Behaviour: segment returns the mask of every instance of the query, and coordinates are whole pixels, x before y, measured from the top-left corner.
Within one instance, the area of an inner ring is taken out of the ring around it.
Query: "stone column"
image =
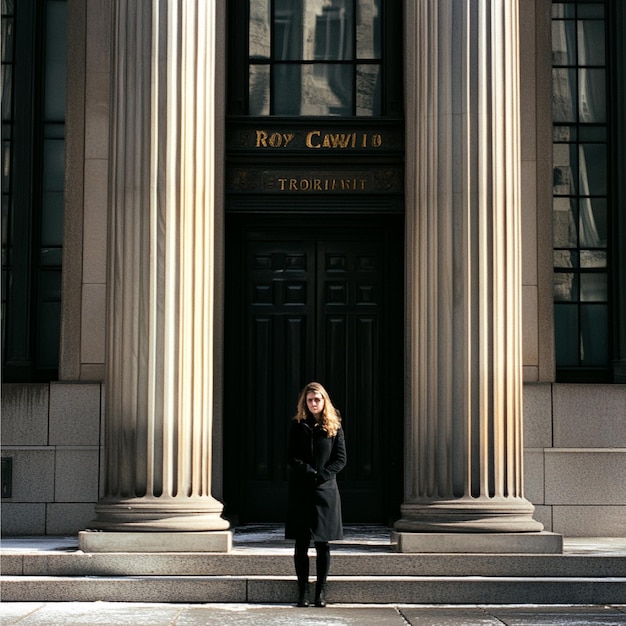
[[[520,155],[517,0],[424,0],[406,3],[407,79],[407,314],[409,327],[406,444],[405,499],[394,537],[399,551],[532,551],[537,542],[512,541],[510,533],[537,533],[544,527],[533,519],[534,508],[523,496],[523,481],[521,313]]]
[[[214,224],[215,111],[214,106],[216,3],[193,0],[115,0],[114,19],[109,236],[106,405],[106,494],[96,507],[97,518],[89,528],[115,532],[80,533],[81,548],[87,551],[109,550],[228,551],[232,541],[228,522],[221,517],[223,506],[211,494],[214,346],[213,337],[215,229]]]

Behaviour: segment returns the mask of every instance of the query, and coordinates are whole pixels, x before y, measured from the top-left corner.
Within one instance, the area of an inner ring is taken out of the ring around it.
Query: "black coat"
[[[290,470],[285,537],[290,540],[310,536],[313,541],[329,541],[343,538],[343,530],[340,497],[335,475],[346,466],[346,454],[344,434],[340,427],[335,437],[328,437],[326,432],[311,420],[298,422],[293,421],[288,442],[288,462]]]

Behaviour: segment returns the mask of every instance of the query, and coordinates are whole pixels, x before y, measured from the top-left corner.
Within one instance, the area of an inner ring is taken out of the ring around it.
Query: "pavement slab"
[[[335,606],[322,609],[312,607],[304,609],[289,605],[219,604],[193,605],[95,602],[91,603],[9,603],[0,605],[0,620],[3,626],[93,626],[97,625],[118,626],[330,626],[406,626],[406,621],[395,606]]]
[[[493,625],[502,626],[503,622],[496,617],[490,614],[481,607],[477,606],[470,607],[405,607],[400,609],[406,623],[412,626],[493,626]]]
[[[580,606],[576,605],[562,606],[526,606],[509,606],[427,607],[413,607],[401,608],[402,615],[411,626],[489,626],[493,625],[506,626],[590,626],[594,625],[613,626],[626,625],[626,612],[624,608],[604,606]]]
[[[58,603],[0,603],[0,623],[5,626],[253,626],[524,626],[626,626],[626,606],[552,606],[497,606],[355,605],[340,604],[321,609],[312,607],[304,609],[284,604],[189,604],[82,602]]]
[[[508,626],[557,626],[561,625],[574,626],[594,626],[598,625],[609,626],[626,625],[626,612],[623,607],[601,606],[585,606],[575,607],[575,611],[570,607],[555,607],[525,607],[521,608],[505,607],[493,609],[492,613],[498,617],[502,623]]]

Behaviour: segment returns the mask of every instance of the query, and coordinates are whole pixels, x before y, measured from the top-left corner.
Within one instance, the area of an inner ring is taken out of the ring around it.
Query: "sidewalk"
[[[88,626],[100,625],[115,626],[342,626],[477,626],[525,626],[536,625],[617,626],[626,624],[626,606],[475,606],[367,605],[330,605],[324,609],[309,608],[302,609],[289,605],[213,604],[141,604],[96,602],[92,603],[0,603],[0,621],[3,626]]]

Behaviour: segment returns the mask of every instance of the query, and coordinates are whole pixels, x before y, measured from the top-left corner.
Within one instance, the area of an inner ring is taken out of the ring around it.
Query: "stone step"
[[[237,553],[84,553],[80,551],[64,552],[6,553],[2,554],[2,573],[6,576],[114,576],[123,574],[129,576],[268,576],[287,577],[293,574],[293,559],[290,551],[279,552]],[[445,576],[550,577],[626,577],[626,558],[621,555],[594,555],[462,554],[344,553],[332,550],[332,573],[337,576]],[[311,571],[315,570],[314,550],[311,550]]]
[[[397,553],[389,543],[389,531],[380,528],[352,527],[344,541],[333,544],[328,599],[335,603],[432,604],[626,604],[626,539],[616,538],[571,539],[565,542],[563,554]],[[2,601],[61,601],[172,602],[293,603],[296,592],[292,553],[294,545],[282,539],[282,529],[274,527],[237,528],[233,550],[228,553],[170,552],[130,553],[84,552],[78,549],[76,537],[2,538]],[[314,552],[311,548],[311,573],[315,573]]]
[[[330,576],[327,599],[333,603],[431,604],[626,604],[626,578],[608,577],[585,577],[563,578],[539,576],[530,577],[484,576]],[[294,603],[297,590],[295,577],[249,576],[102,576],[95,577],[25,576],[2,576],[2,602],[82,602],[106,601],[113,602],[174,602],[197,603],[217,602],[234,603]]]

